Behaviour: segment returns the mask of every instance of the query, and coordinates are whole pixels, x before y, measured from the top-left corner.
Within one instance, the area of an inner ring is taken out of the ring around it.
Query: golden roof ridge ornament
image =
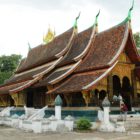
[[[56,30],[52,31],[49,25],[48,31],[45,36],[44,34],[43,37],[43,42],[46,44],[52,41],[55,37],[55,31]]]

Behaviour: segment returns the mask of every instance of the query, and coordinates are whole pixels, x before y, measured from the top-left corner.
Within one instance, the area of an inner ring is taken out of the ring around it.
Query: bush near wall
[[[77,126],[77,129],[80,130],[90,130],[90,129],[92,125],[90,121],[91,120],[89,120],[86,118],[81,118],[76,122]]]

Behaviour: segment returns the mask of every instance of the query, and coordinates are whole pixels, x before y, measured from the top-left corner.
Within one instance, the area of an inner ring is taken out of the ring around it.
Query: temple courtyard
[[[60,133],[54,133],[50,132],[39,134],[35,134],[31,132],[23,132],[23,131],[8,127],[2,126],[0,126],[0,140],[57,140],[55,139],[60,140],[133,140],[139,140],[140,138],[140,131],[134,130],[124,133],[109,133],[93,131],[91,132],[78,132]]]

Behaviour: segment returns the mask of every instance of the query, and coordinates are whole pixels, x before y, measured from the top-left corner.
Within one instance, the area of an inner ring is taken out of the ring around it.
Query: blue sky
[[[46,33],[49,26],[53,29],[55,29],[56,35],[61,33],[73,26],[74,20],[77,15],[81,10],[81,15],[78,24],[78,28],[79,32],[87,28],[93,24],[96,15],[99,9],[101,10],[100,16],[98,22],[99,20],[99,32],[107,29],[117,24],[123,20],[127,15],[128,10],[131,6],[132,0],[119,0],[115,1],[111,0],[0,0],[0,55],[20,54],[26,57],[28,50],[28,43],[29,41],[32,48],[42,43],[43,34]],[[140,0],[135,0],[135,4],[134,9],[132,13],[132,26],[133,32],[140,31]]]

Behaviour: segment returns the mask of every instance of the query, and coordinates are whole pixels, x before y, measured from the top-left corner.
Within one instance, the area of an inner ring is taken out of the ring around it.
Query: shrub
[[[89,130],[90,129],[92,125],[90,121],[89,120],[85,118],[83,118],[79,119],[76,123],[77,125],[77,129],[80,130]]]

